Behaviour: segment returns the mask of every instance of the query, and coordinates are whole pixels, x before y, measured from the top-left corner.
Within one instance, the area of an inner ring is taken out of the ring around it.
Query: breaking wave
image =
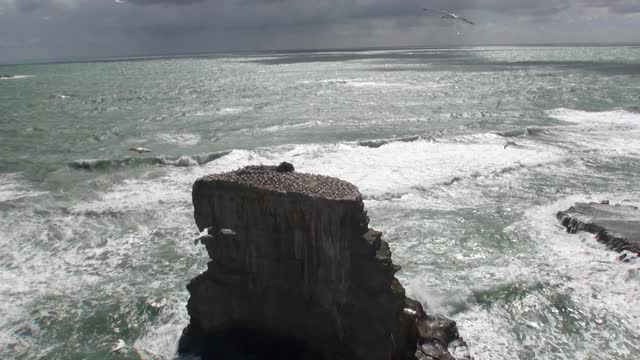
[[[121,168],[126,168],[153,165],[159,165],[185,167],[203,165],[229,154],[232,151],[222,151],[209,153],[192,155],[185,155],[175,158],[163,156],[145,158],[143,157],[125,157],[121,159],[87,159],[75,160],[68,165],[75,169],[81,170],[98,171],[106,171]]]
[[[0,76],[0,80],[8,80],[23,79],[27,78],[34,77],[34,75],[9,75],[11,76],[6,76],[4,77]]]

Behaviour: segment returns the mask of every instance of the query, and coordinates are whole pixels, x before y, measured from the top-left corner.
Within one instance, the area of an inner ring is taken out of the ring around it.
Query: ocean
[[[633,359],[640,351],[640,260],[624,263],[588,234],[567,235],[554,216],[576,202],[609,200],[613,203],[640,205],[640,46],[601,47],[494,47],[226,54],[211,56],[0,66],[0,73],[21,76],[0,80],[0,359],[170,359],[176,357],[177,340],[188,321],[186,283],[205,269],[208,258],[203,245],[193,245],[198,233],[192,216],[191,185],[200,176],[255,164],[294,163],[296,171],[335,176],[359,186],[374,229],[383,231],[402,270],[397,274],[407,291],[434,312],[454,318],[475,359]],[[110,351],[120,339],[130,348],[125,354]],[[153,152],[140,154],[127,149],[145,147]]]

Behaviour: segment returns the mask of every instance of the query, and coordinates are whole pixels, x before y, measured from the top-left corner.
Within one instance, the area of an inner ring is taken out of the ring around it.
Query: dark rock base
[[[231,328],[211,336],[204,337],[190,325],[183,333],[179,346],[179,354],[196,354],[203,360],[251,360],[255,359],[268,360],[294,359],[307,360],[330,360],[318,350],[313,348],[300,339],[263,332],[257,330],[242,328]]]

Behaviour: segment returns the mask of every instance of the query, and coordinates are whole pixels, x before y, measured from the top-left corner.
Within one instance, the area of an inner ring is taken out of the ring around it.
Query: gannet
[[[441,18],[446,19],[463,21],[471,25],[475,25],[475,23],[465,18],[453,13],[445,11],[439,10],[439,11],[426,8],[422,10],[429,12],[435,12],[440,13],[442,14]]]
[[[130,151],[134,151],[140,153],[138,154],[145,153],[152,152],[152,151],[146,148],[140,147],[136,147],[138,148],[131,148],[127,149]]]
[[[114,352],[122,352],[127,350],[128,348],[124,340],[120,339],[112,345],[112,347],[111,351]]]

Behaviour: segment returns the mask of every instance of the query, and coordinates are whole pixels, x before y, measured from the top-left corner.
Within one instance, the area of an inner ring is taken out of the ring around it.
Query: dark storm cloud
[[[323,1],[311,0],[241,0],[224,3],[216,0],[125,0],[121,3],[107,0],[101,3],[111,3],[115,6],[123,6],[128,3],[141,6],[150,5],[178,6],[185,5],[202,5],[204,9],[221,8],[236,10],[232,15],[242,16],[242,10],[277,8],[282,15],[304,13],[308,15],[322,16],[326,18],[371,18],[414,16],[422,15],[422,8],[426,7],[450,11],[473,10],[480,10],[500,13],[539,16],[551,14],[566,9],[569,5],[569,0],[540,0],[536,1],[520,0],[401,0],[394,1],[384,0],[327,0]],[[18,11],[33,11],[44,7],[75,3],[80,6],[92,6],[98,2],[83,0],[15,0],[11,2]],[[628,1],[613,1],[619,3],[619,7],[632,2]],[[586,0],[595,3],[605,3],[605,0]]]
[[[424,21],[433,22],[440,18],[434,13],[427,13],[422,10],[426,7],[436,10],[444,10],[456,12],[481,11],[498,14],[537,18],[552,16],[570,7],[569,0],[540,0],[536,1],[514,0],[400,0],[394,1],[382,0],[244,0],[233,2],[222,2],[211,0],[190,0],[186,1],[170,0],[135,0],[140,5],[149,5],[161,3],[166,5],[193,4],[197,1],[202,3],[193,7],[190,16],[184,18],[184,22],[201,22],[209,24],[214,23],[216,28],[267,28],[301,26],[329,26],[357,21],[377,20],[384,19],[394,20],[397,27],[421,25]]]
[[[148,25],[141,27],[142,30],[153,36],[166,38],[167,37],[174,37],[189,36],[197,33],[202,32],[206,29],[204,25],[200,24],[184,24],[169,23],[165,24],[158,24]]]
[[[567,9],[570,5],[570,0],[539,0],[535,1],[521,0],[400,0],[393,1],[385,0],[352,0],[348,1],[328,0],[321,2],[310,0],[243,0],[236,9],[243,8],[249,12],[253,8],[278,8],[283,15],[291,12],[308,17],[323,18],[329,21],[337,19],[345,19],[411,17],[423,17],[427,14],[421,9],[428,8],[436,10],[459,11],[482,11],[513,15],[530,16],[534,17],[550,15]]]
[[[0,46],[11,47],[15,52],[0,51],[0,61],[9,57],[31,56],[58,57],[62,54],[85,54],[89,56],[148,53],[198,52],[284,48],[388,46],[443,44],[459,44],[463,40],[468,44],[593,41],[595,36],[601,36],[596,41],[636,41],[639,26],[630,18],[626,20],[614,19],[602,24],[608,30],[595,33],[589,28],[576,26],[582,22],[640,12],[640,0],[137,0],[0,0]],[[435,12],[429,13],[422,11],[426,8],[451,11],[476,21],[477,26],[470,28],[465,24],[443,19]],[[462,39],[455,37],[460,32],[467,36]]]

